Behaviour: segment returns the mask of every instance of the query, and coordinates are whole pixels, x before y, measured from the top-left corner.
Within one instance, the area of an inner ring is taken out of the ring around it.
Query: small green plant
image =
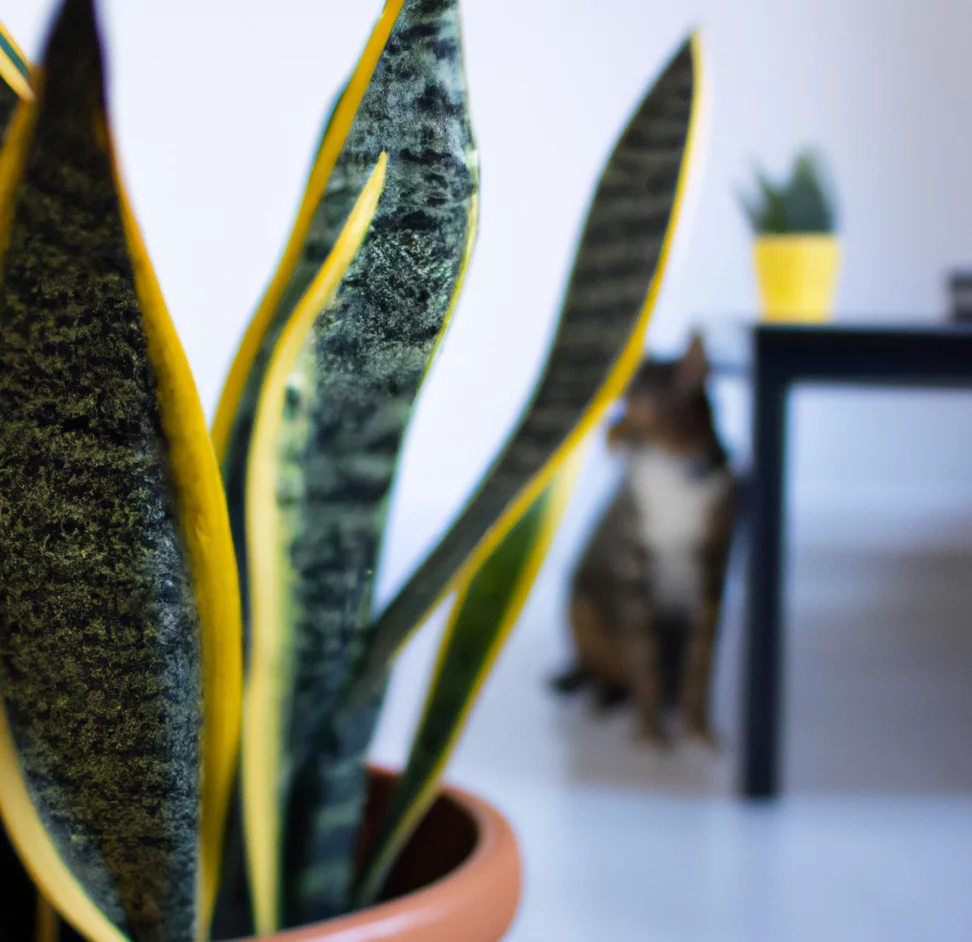
[[[835,216],[832,193],[827,181],[820,156],[811,151],[804,151],[796,156],[789,178],[779,183],[772,181],[761,167],[756,169],[756,195],[741,194],[740,201],[756,235],[811,234],[833,234],[835,227]]]
[[[579,443],[623,388],[638,362],[677,219],[698,118],[698,40],[686,41],[646,95],[601,174],[544,371],[512,434],[449,531],[383,612],[372,609],[372,589],[410,411],[457,303],[477,232],[479,166],[467,107],[458,0],[390,0],[328,119],[286,249],[237,351],[210,431],[123,187],[112,140],[94,0],[62,0],[38,70],[0,29],[0,484],[0,940],[25,942],[32,923],[40,940],[62,918],[90,942],[190,942],[271,933],[375,903],[394,862],[425,814],[474,700],[532,585],[571,483]],[[394,657],[429,612],[452,592],[456,601],[408,763],[370,848],[359,847],[368,785],[365,759]]]

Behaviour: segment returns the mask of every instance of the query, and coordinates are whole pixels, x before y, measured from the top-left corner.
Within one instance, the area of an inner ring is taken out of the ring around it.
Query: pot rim
[[[799,242],[832,243],[841,241],[838,233],[814,232],[793,232],[791,233],[756,233],[754,239],[755,243],[795,243]]]
[[[501,939],[512,923],[520,897],[521,865],[516,837],[509,823],[491,804],[464,789],[445,785],[439,795],[457,806],[474,822],[477,834],[475,847],[465,861],[449,873],[423,888],[399,897],[338,918],[279,931],[269,936],[253,937],[252,942],[318,942],[362,942],[422,939],[426,942],[444,942],[461,938],[466,942],[492,942]],[[369,765],[372,774],[398,776],[398,772],[382,766]]]

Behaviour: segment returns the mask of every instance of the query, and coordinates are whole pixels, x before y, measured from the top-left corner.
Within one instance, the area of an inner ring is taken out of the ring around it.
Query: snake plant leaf
[[[296,373],[306,378],[290,391],[300,418],[287,423],[291,439],[285,454],[252,438],[246,469],[246,511],[253,670],[271,669],[285,672],[263,689],[287,691],[251,709],[267,724],[261,748],[248,737],[244,750],[244,802],[257,932],[334,916],[348,909],[357,845],[357,826],[366,793],[363,758],[377,715],[376,701],[351,715],[336,709],[346,680],[354,636],[370,621],[371,594],[392,483],[413,401],[456,303],[476,231],[478,168],[467,110],[457,0],[408,0],[387,5],[365,57],[381,38],[378,61],[365,69],[371,81],[362,93],[360,66],[339,103],[321,152],[355,110],[307,244],[316,260],[331,253],[336,225],[347,218],[347,200],[360,192],[381,150],[388,152],[387,177],[373,224],[333,300],[318,314],[313,341]],[[266,498],[287,502],[284,544],[249,536]],[[286,585],[262,586],[282,578],[279,570],[259,563],[259,554],[273,551],[288,558]],[[279,772],[263,758],[270,738],[285,750]],[[280,593],[282,603],[265,610],[258,598]],[[268,388],[265,374],[259,409]]]
[[[289,762],[285,740],[292,700],[295,650],[294,585],[298,578],[290,551],[295,535],[303,531],[307,482],[303,461],[310,439],[317,386],[316,365],[317,317],[328,310],[373,221],[386,178],[388,155],[381,156],[335,247],[282,334],[267,371],[254,426],[251,467],[247,482],[248,546],[253,584],[253,649],[247,681],[243,762],[249,867],[258,927],[275,923],[282,872],[280,848],[283,820],[279,790],[283,770]]]
[[[34,937],[35,919],[38,910],[39,898],[31,880],[22,865],[4,829],[0,823],[0,883],[4,888],[4,903],[0,911],[0,939],[25,940]],[[5,27],[0,23],[0,135],[6,129],[20,100],[33,100],[33,93],[29,84],[29,69],[26,59]]]
[[[0,918],[0,940],[32,939],[36,942],[55,942],[63,934],[56,912],[38,892],[19,859],[1,824],[0,826],[0,883],[5,889],[5,898]],[[6,28],[0,22],[0,135],[7,128],[19,103],[33,100],[33,93],[30,83],[30,69],[26,58]]]
[[[344,221],[325,215],[323,201],[328,188],[333,193],[340,188],[331,179],[360,106],[387,42],[404,0],[388,0],[351,78],[335,99],[325,122],[324,132],[315,155],[293,227],[280,262],[237,351],[225,383],[213,423],[212,436],[217,456],[223,464],[245,463],[249,439],[263,377],[277,339],[290,315],[318,272]],[[325,244],[318,243],[315,222],[326,224]],[[344,192],[346,217],[361,188],[357,193]]]
[[[212,435],[225,480],[244,593],[249,589],[245,571],[245,480],[250,436],[263,378],[279,334],[328,255],[380,151],[387,143],[376,139],[395,124],[413,131],[404,137],[401,158],[414,163],[428,147],[414,132],[419,126],[414,123],[421,84],[409,82],[413,75],[437,75],[428,99],[422,101],[425,132],[435,147],[455,136],[455,127],[460,124],[464,155],[461,173],[447,172],[440,186],[446,194],[457,176],[468,177],[467,213],[470,236],[476,230],[478,163],[464,102],[465,95],[456,0],[439,4],[430,0],[388,0],[355,70],[331,108],[285,251],[242,341],[228,375],[213,424]],[[436,27],[436,34],[443,42],[441,62],[431,41],[422,42],[421,31],[438,20],[449,25],[453,35]],[[451,81],[443,81],[448,67],[452,69]],[[397,86],[410,92],[401,98]],[[431,179],[436,169],[429,167],[427,176]],[[367,160],[359,159],[364,146]]]
[[[679,214],[702,113],[700,40],[696,33],[678,51],[646,95],[622,135],[600,178],[581,238],[558,327],[541,379],[507,443],[450,529],[357,644],[350,699],[366,701],[387,674],[391,660],[432,609],[459,582],[477,570],[551,480],[558,466],[622,391],[640,360],[646,328],[659,290]]]
[[[6,28],[0,23],[0,131],[6,128],[20,100],[32,100],[33,94],[30,82],[30,69],[27,60]]]
[[[436,796],[438,783],[480,692],[528,598],[566,506],[578,463],[579,448],[476,572],[460,585],[438,655],[437,663],[405,769],[382,820],[357,893],[358,905],[369,905],[376,902],[389,872]]]
[[[92,942],[164,942],[204,936],[216,888],[223,827],[237,758],[242,681],[239,597],[225,497],[198,396],[119,179],[106,113],[100,43],[91,0],[64,0],[52,30],[35,86],[36,100],[19,108],[0,154],[0,210],[4,250],[0,297],[0,813],[13,843],[38,887],[68,922]]]

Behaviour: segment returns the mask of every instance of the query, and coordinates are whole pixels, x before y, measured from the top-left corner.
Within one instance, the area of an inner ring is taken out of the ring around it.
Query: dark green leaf
[[[0,130],[6,128],[15,109],[21,99],[32,99],[29,65],[23,54],[6,29],[0,23]]]
[[[276,357],[291,322],[301,311],[309,290],[383,150],[388,154],[387,179],[372,226],[334,297],[320,309],[313,330],[289,376],[286,401],[266,408],[286,409],[283,437],[265,448],[246,427],[249,396],[245,389],[224,466],[232,500],[236,441],[248,441],[245,490],[254,652],[271,636],[286,676],[267,685],[286,692],[269,706],[281,718],[274,734],[285,754],[281,771],[270,769],[278,786],[276,808],[268,809],[247,784],[243,803],[258,802],[261,810],[247,810],[248,830],[269,815],[282,818],[276,852],[283,892],[281,915],[269,882],[270,864],[254,885],[258,931],[268,931],[278,917],[288,926],[332,916],[348,909],[365,781],[363,759],[381,699],[373,696],[364,710],[339,711],[355,636],[370,619],[371,593],[391,488],[411,407],[457,297],[475,231],[478,166],[467,111],[457,0],[406,0],[385,43],[306,235],[300,256],[263,340],[268,369],[256,361],[247,384],[263,377],[254,415],[258,423]],[[254,569],[254,561],[269,551],[286,561],[282,611],[259,623],[257,594],[278,577]],[[252,535],[254,510],[264,499],[278,502],[282,525],[274,544]],[[330,123],[333,135],[341,133],[343,107],[353,105],[354,78]],[[254,776],[269,773],[259,747],[243,760]],[[258,472],[269,483],[261,498],[249,493]]]
[[[695,37],[683,45],[647,94],[620,139],[600,179],[580,243],[557,333],[539,384],[507,444],[449,531],[367,632],[358,638],[352,697],[367,698],[386,675],[393,656],[465,569],[476,570],[549,482],[559,464],[621,391],[640,359],[644,333],[660,283],[684,187],[685,170],[699,108],[698,41]]]
[[[756,171],[758,194],[755,200],[750,200],[744,195],[739,197],[755,233],[762,235],[781,235],[811,233],[832,233],[835,225],[834,213],[820,159],[813,152],[805,151],[797,156],[789,179],[785,183],[775,184],[760,167]]]
[[[37,905],[35,889],[0,824],[0,886],[4,886],[4,903],[0,910],[0,940],[11,942],[30,939],[33,934],[34,918]],[[5,60],[0,69],[0,135],[5,131],[14,110],[21,97],[7,81],[8,74],[17,85],[16,72],[24,79],[29,76],[25,60],[5,28],[0,23],[0,60]]]
[[[536,500],[467,584],[460,588],[440,649],[436,669],[405,769],[384,816],[358,891],[359,905],[374,904],[399,854],[435,798],[438,782],[492,666],[522,610],[550,544],[573,481],[573,467],[562,470],[552,484]]]
[[[7,828],[52,902],[93,940],[119,939],[184,942],[204,928],[215,883],[213,848],[220,843],[228,773],[236,759],[239,711],[239,600],[225,505],[198,397],[117,179],[104,98],[101,53],[91,0],[65,0],[47,45],[43,94],[17,121],[0,158],[1,215],[10,227],[0,292],[0,767],[0,803]]]

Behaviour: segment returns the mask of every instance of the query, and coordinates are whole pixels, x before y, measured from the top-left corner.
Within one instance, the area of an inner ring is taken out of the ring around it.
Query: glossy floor
[[[662,753],[632,742],[630,716],[595,717],[586,703],[559,701],[546,691],[543,680],[565,657],[557,558],[553,559],[477,711],[449,775],[493,799],[512,819],[521,837],[526,864],[525,902],[509,942],[800,942],[814,940],[972,940],[972,628],[971,529],[938,532],[921,545],[876,531],[879,520],[861,532],[844,520],[841,531],[822,541],[811,533],[795,542],[789,610],[785,799],[770,807],[750,807],[735,799],[740,593],[738,579],[731,586],[717,685],[719,723],[725,741],[716,754],[695,746]],[[420,640],[400,670],[391,702],[403,704],[382,728],[377,754],[399,760],[408,721],[405,705],[421,686],[434,631]]]

